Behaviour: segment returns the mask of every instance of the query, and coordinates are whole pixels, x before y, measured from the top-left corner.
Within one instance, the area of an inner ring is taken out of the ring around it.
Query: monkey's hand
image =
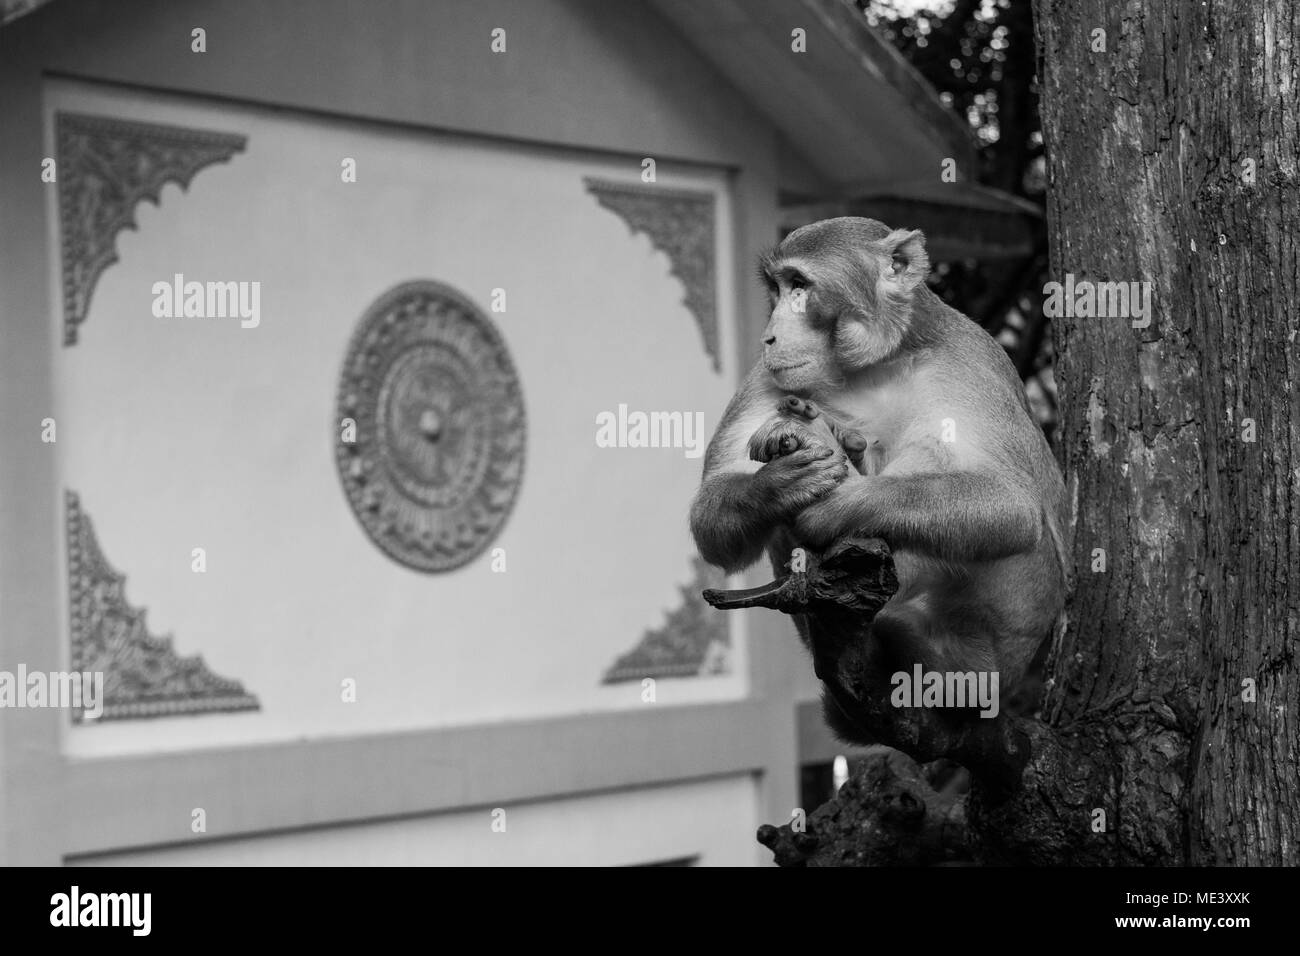
[[[871,529],[859,527],[859,514],[858,503],[869,479],[857,475],[837,484],[830,493],[820,497],[803,508],[794,519],[795,536],[797,541],[816,551],[823,551],[837,539],[847,536],[870,533]]]
[[[750,459],[764,463],[801,449],[823,447],[843,449],[854,469],[861,473],[868,441],[861,433],[823,414],[821,409],[813,402],[789,394],[777,403],[777,414],[757,430],[751,437],[748,448]]]
[[[845,455],[839,450],[823,446],[802,449],[773,459],[762,466],[753,476],[757,498],[779,523],[789,523],[802,511],[830,492],[849,475],[849,464]]]
[[[787,395],[777,403],[775,416],[758,429],[750,439],[749,452],[752,460],[766,462],[802,449],[821,447],[840,448],[843,444],[833,425],[813,402],[794,395]]]
[[[831,444],[823,436],[816,434],[803,423],[789,417],[778,415],[769,420],[754,433],[749,442],[749,455],[752,460],[766,463],[801,450],[831,448]]]

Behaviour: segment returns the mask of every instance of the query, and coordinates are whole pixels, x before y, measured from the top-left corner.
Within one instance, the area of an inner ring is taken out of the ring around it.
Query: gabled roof
[[[898,183],[901,178],[938,181],[943,158],[956,158],[960,178],[973,172],[976,153],[972,135],[961,118],[941,102],[936,91],[892,46],[876,35],[852,0],[650,0],[651,4],[676,25],[687,41],[765,113],[793,147],[839,196],[854,195]],[[806,53],[792,51],[792,30],[806,30]]]
[[[34,10],[49,0],[0,0],[0,27],[6,23]]]

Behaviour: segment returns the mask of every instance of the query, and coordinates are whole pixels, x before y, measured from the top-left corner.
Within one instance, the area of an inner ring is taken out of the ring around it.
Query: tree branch
[[[925,708],[895,708],[889,701],[888,676],[870,671],[871,621],[899,587],[888,545],[878,538],[840,540],[823,554],[805,551],[803,568],[762,587],[741,591],[705,590],[704,599],[717,608],[767,607],[794,615],[813,653],[815,671],[851,723],[879,745],[869,751],[851,781],[832,800],[809,816],[806,832],[789,825],[760,827],[758,840],[772,849],[779,864],[800,866],[955,863],[1103,864],[1115,861],[1114,834],[1092,827],[1099,794],[1119,789],[1105,782],[1114,774],[1113,744],[1102,721],[1061,729],[1004,711],[992,719],[953,720]],[[937,793],[927,782],[918,764],[942,758],[956,761],[971,772],[971,791],[965,796]]]

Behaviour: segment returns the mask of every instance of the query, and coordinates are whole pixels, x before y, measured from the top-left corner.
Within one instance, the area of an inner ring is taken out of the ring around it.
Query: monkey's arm
[[[741,570],[757,561],[778,518],[767,511],[757,492],[755,474],[733,472],[714,475],[705,479],[692,505],[690,518],[692,532],[701,556],[708,562],[731,573]]]
[[[691,529],[701,555],[710,563],[730,572],[739,571],[760,559],[767,541],[778,525],[790,523],[799,510],[831,490],[849,472],[844,452],[817,443],[761,464],[751,458],[750,438],[761,426],[770,421],[779,394],[771,384],[769,374],[756,365],[728,407],[706,453],[703,481],[691,508]]]
[[[823,547],[837,537],[858,532],[878,534],[895,547],[911,547],[951,560],[995,560],[1034,549],[1042,532],[1042,510],[1032,494],[1010,482],[977,471],[942,472],[850,477],[827,496],[804,509],[795,522],[797,537],[815,547]]]
[[[777,519],[768,511],[757,487],[758,463],[749,459],[748,439],[760,422],[761,409],[775,400],[757,366],[748,375],[728,405],[707,450],[701,486],[693,502],[690,514],[691,529],[699,551],[706,561],[729,572],[738,571],[754,563],[759,557]]]

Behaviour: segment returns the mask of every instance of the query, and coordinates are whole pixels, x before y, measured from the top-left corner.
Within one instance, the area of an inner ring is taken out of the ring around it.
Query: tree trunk
[[[1056,650],[1049,714],[1055,724],[1098,719],[1108,725],[1109,794],[1098,792],[1098,806],[1112,806],[1117,863],[1300,864],[1300,676],[1294,659],[1300,627],[1300,415],[1297,286],[1300,279],[1300,138],[1296,97],[1300,81],[1300,8],[1291,0],[1128,0],[1036,0],[1044,136],[1048,155],[1048,215],[1053,278],[1152,282],[1151,324],[1142,330],[1121,318],[1062,318],[1054,323],[1067,481],[1078,512],[1073,534],[1078,586],[1064,639]],[[1094,29],[1104,29],[1106,52],[1092,52]],[[1106,571],[1092,572],[1095,549],[1105,550]],[[1247,678],[1257,685],[1253,704],[1242,699]]]
[[[1075,589],[1049,659],[1047,700],[1038,720],[1018,721],[1033,754],[1013,795],[992,795],[977,781],[964,807],[937,806],[915,768],[874,755],[851,787],[809,819],[808,835],[767,827],[759,835],[783,863],[902,862],[884,832],[898,829],[900,800],[913,831],[929,834],[929,863],[968,853],[976,861],[1140,865],[1300,865],[1300,470],[1300,129],[1300,7],[1291,0],[1035,0],[1043,126],[1048,162],[1050,256],[1053,281],[1150,283],[1150,323],[1137,313],[1054,317],[1062,461],[1073,508]],[[905,796],[871,803],[864,792],[903,792]]]

